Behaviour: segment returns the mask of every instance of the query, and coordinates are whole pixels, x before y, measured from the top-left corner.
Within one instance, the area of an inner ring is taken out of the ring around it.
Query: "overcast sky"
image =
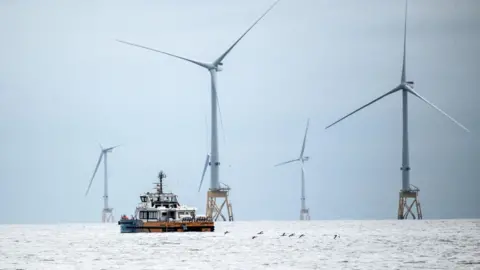
[[[197,190],[208,145],[205,118],[210,118],[210,79],[207,71],[194,65],[156,53],[118,43],[114,39],[123,39],[202,61],[214,61],[271,5],[272,0],[224,1],[15,1],[0,1],[0,187],[1,223],[100,222],[103,203],[103,168],[99,170],[88,196],[84,195],[100,151],[99,146],[123,145],[109,154],[110,200],[116,219],[122,214],[132,214],[142,192],[150,191],[160,169],[166,172],[168,189],[177,192],[182,203],[196,206],[204,213],[209,174],[199,194]],[[218,91],[225,131],[220,130],[220,181],[232,186],[231,197],[236,220],[272,219],[277,220],[298,219],[300,207],[300,164],[274,167],[276,163],[295,158],[299,155],[307,117],[311,119],[305,153],[312,158],[306,164],[307,205],[313,219],[377,219],[396,218],[399,190],[401,186],[401,93],[392,95],[328,130],[327,125],[396,86],[400,82],[403,34],[404,1],[354,1],[282,0],[238,45],[224,61],[224,70],[218,74]],[[472,130],[469,134],[413,96],[409,98],[411,173],[411,183],[419,187],[424,218],[480,218],[480,109],[480,1],[428,0],[409,3],[407,49],[407,79],[415,81],[415,90]]]

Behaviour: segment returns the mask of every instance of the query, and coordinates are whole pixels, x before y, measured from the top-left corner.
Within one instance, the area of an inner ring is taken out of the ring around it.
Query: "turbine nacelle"
[[[311,158],[307,156],[306,156],[301,159],[303,163],[304,162],[305,162],[309,160]]]
[[[406,90],[410,88],[411,89],[415,88],[414,87],[414,81],[405,81],[405,82],[400,84],[398,87],[398,89]]]
[[[222,71],[223,69],[223,63],[219,62],[221,63],[219,63],[215,66],[215,70],[218,72]]]

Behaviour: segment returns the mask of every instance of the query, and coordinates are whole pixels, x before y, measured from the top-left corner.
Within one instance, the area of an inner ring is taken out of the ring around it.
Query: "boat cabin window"
[[[141,201],[143,202],[147,202],[147,196],[140,196]]]
[[[154,211],[140,211],[139,216],[140,219],[158,219],[158,212]]]

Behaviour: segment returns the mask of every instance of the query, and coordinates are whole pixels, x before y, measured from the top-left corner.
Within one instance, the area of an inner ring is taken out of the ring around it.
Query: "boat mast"
[[[157,188],[159,194],[163,194],[163,179],[167,177],[165,173],[162,171],[160,171],[158,176],[160,185],[156,185],[158,186],[158,190]]]

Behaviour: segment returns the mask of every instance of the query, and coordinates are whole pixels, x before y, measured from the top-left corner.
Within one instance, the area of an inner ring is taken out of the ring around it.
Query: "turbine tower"
[[[104,201],[104,207],[102,211],[102,221],[103,223],[110,222],[114,222],[113,212],[113,208],[110,208],[108,202],[108,185],[107,162],[107,154],[111,152],[115,148],[119,146],[119,145],[113,147],[107,148],[103,148],[100,144],[101,152],[97,162],[96,166],[90,181],[89,185],[85,194],[86,197],[88,193],[92,184],[94,178],[102,160],[103,158],[104,162],[104,197],[103,195]]]
[[[401,91],[402,93],[402,116],[403,120],[402,147],[402,166],[400,169],[402,172],[402,188],[399,194],[398,219],[407,219],[410,213],[414,220],[415,218],[422,219],[422,213],[418,197],[419,189],[413,185],[410,184],[410,173],[409,152],[408,129],[408,94],[411,94],[435,109],[448,118],[463,129],[469,132],[469,130],[460,123],[436,106],[427,100],[414,90],[414,82],[406,80],[406,44],[407,22],[407,0],[405,6],[404,34],[403,51],[403,60],[400,84],[385,94],[372,101],[352,112],[326,127],[326,129],[332,126],[353,114],[389,95]],[[415,204],[416,216],[412,209]],[[407,201],[412,198],[411,202]]]
[[[308,119],[303,141],[303,142],[300,155],[297,159],[295,159],[280,163],[274,166],[279,166],[295,162],[300,162],[301,164],[301,201],[300,220],[310,220],[309,209],[306,208],[305,197],[305,183],[304,162],[308,161],[309,157],[308,156],[304,156],[304,152],[305,148],[307,135],[309,124],[309,119]]]
[[[230,189],[228,186],[222,187],[220,185],[220,181],[219,170],[220,162],[218,140],[217,117],[217,106],[218,102],[217,91],[217,82],[216,77],[218,72],[222,71],[223,60],[248,32],[275,6],[280,1],[277,0],[269,7],[267,11],[260,16],[228,49],[215,60],[210,63],[201,62],[155,49],[132,43],[120,40],[117,41],[127,44],[163,54],[192,63],[209,71],[211,82],[211,149],[210,154],[207,154],[205,165],[200,184],[201,187],[207,166],[210,166],[210,175],[211,179],[209,191],[207,193],[207,198],[206,215],[216,220],[220,216],[226,221],[225,216],[221,213],[225,203],[227,208],[229,221],[233,221],[233,214],[232,207],[228,199]],[[217,205],[216,198],[224,199],[223,203],[219,206]]]

